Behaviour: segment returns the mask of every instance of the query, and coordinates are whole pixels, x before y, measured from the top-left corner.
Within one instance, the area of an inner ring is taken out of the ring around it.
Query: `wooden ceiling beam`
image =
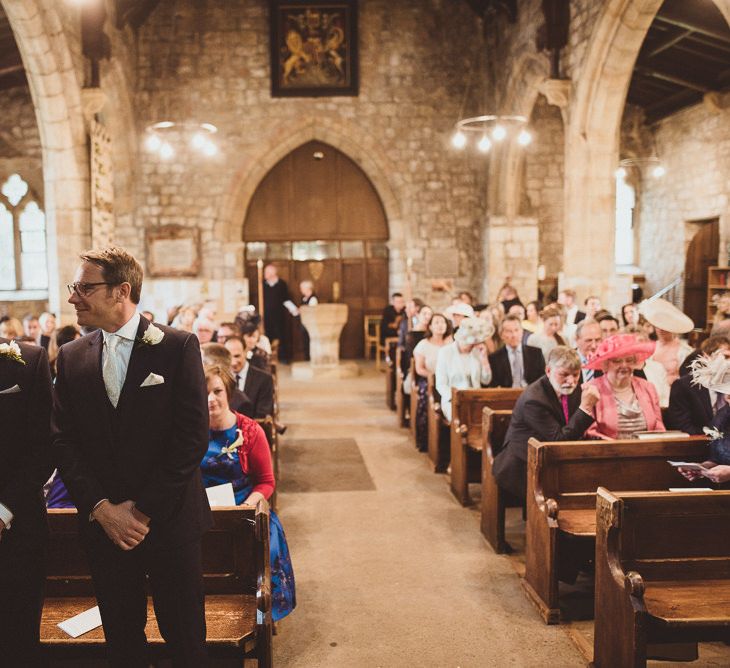
[[[667,10],[666,14],[662,7],[662,13],[656,15],[655,20],[679,28],[704,35],[723,42],[730,44],[730,31],[724,31],[719,29],[713,24],[699,24],[695,22],[691,23],[684,19],[675,12],[670,12]]]
[[[635,71],[643,75],[672,83],[685,88],[694,90],[703,93],[710,92],[711,88],[705,84],[699,83],[673,73],[665,72],[648,66],[636,64]]]
[[[684,106],[701,98],[695,90],[684,89],[674,94],[645,107],[645,113],[648,119],[658,120],[671,114]]]
[[[687,37],[691,35],[693,31],[689,29],[681,29],[673,35],[666,37],[661,40],[648,51],[645,56],[647,58],[651,58],[671,48],[676,45]]]
[[[692,48],[688,43],[685,42],[675,45],[674,50],[686,54],[688,54],[697,58],[719,64],[726,65],[730,62],[728,56],[712,52],[708,50],[703,50],[699,48]]]

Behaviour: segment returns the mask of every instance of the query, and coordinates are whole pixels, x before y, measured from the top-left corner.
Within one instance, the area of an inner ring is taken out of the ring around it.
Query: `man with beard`
[[[512,415],[503,450],[495,457],[493,473],[499,486],[520,500],[526,497],[526,469],[528,440],[532,437],[544,442],[567,441],[580,439],[593,422],[593,409],[600,397],[595,387],[588,385],[580,387],[581,369],[580,359],[577,352],[565,346],[558,346],[549,353],[545,374],[526,388],[516,403]]]

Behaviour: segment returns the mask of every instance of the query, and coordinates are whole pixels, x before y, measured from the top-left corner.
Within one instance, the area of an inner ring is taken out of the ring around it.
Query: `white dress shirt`
[[[116,376],[119,382],[118,394],[120,394],[125,380],[130,358],[132,353],[140,321],[140,314],[136,311],[133,316],[120,328],[115,332],[109,332],[102,330],[104,342],[102,354],[102,369],[107,361],[108,340],[110,336],[115,335],[119,338],[116,348],[116,353],[113,360],[117,372]]]
[[[246,382],[247,374],[249,368],[249,364],[250,363],[246,362],[243,367],[241,371],[237,374],[235,374],[236,383],[238,388],[241,392],[244,392],[245,382]]]

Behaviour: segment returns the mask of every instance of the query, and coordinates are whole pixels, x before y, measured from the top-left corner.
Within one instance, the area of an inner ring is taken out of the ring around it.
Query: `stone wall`
[[[43,193],[43,175],[40,137],[33,104],[28,87],[23,86],[0,91],[0,109],[2,109],[2,127],[0,127],[0,186],[12,173],[17,172],[30,186],[42,203]]]
[[[667,171],[663,178],[655,179],[645,173],[642,183],[638,214],[639,234],[639,254],[638,263],[646,275],[649,293],[666,285],[683,272],[687,247],[698,227],[687,223],[720,217],[720,258],[727,258],[726,246],[730,236],[730,109],[712,110],[703,103],[681,111],[662,121],[655,128],[657,153]]]
[[[193,160],[184,148],[167,164],[146,153],[141,158],[134,226],[118,230],[117,240],[143,257],[145,228],[174,223],[201,228],[204,278],[217,279],[240,277],[242,225],[251,190],[273,163],[304,142],[314,138],[329,142],[353,158],[370,177],[384,202],[389,221],[391,240],[391,287],[402,287],[407,256],[412,258],[416,293],[430,298],[431,275],[427,274],[429,250],[450,251],[455,285],[477,292],[483,260],[479,239],[479,223],[484,218],[486,161],[451,151],[449,141],[452,125],[458,118],[472,59],[480,52],[481,24],[466,3],[441,0],[371,0],[360,4],[360,93],[358,97],[270,98],[268,10],[265,0],[249,0],[234,4],[220,0],[209,0],[203,13],[190,1],[160,4],[140,32],[137,106],[139,127],[172,116],[177,120],[208,121],[219,127],[220,156],[214,160]]]
[[[549,104],[541,94],[534,108],[530,124],[535,134],[535,141],[526,149],[525,162],[525,188],[526,204],[523,208],[524,214],[536,216],[539,222],[539,249],[538,264],[544,266],[547,277],[557,277],[563,268],[564,169],[564,134],[562,117],[558,108]]]

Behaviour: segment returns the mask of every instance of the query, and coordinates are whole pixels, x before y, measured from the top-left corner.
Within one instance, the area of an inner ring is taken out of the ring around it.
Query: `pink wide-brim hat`
[[[656,343],[652,341],[647,341],[641,340],[632,334],[617,334],[606,339],[600,343],[595,353],[583,367],[587,369],[598,370],[602,368],[603,363],[611,359],[631,356],[635,356],[638,363],[642,362],[649,358],[655,351]]]

